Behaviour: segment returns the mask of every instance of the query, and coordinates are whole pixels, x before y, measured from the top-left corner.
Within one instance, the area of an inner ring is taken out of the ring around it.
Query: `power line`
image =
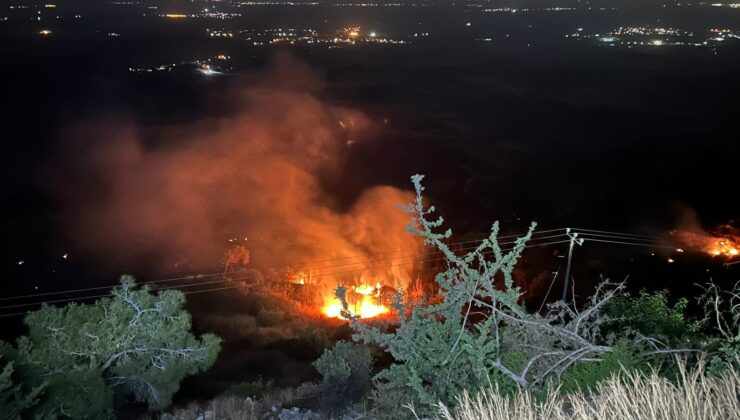
[[[2,301],[27,298],[32,297],[49,296],[59,294],[75,293],[79,292],[109,289],[118,285],[109,285],[107,286],[101,286],[69,290],[31,294],[9,297],[0,298],[0,301]],[[140,282],[136,283],[140,285],[146,284],[161,283],[190,279],[206,278],[224,274],[222,271],[217,273],[201,274],[197,274],[179,277],[170,278]]]
[[[94,299],[108,297],[112,297],[114,293],[109,293],[103,295],[83,296],[72,298],[59,299],[50,301],[43,301],[14,305],[0,307],[0,310],[20,307],[54,303],[71,302],[81,300]],[[193,283],[182,285],[173,286],[156,289],[157,291],[166,290],[179,290],[180,288],[193,287],[211,284],[229,282],[248,279],[252,276],[241,276],[243,277],[238,277],[212,281]],[[193,292],[182,292],[185,294],[195,293]],[[112,288],[118,287],[121,285],[117,285]]]
[[[440,261],[447,259],[443,256],[438,258],[420,260],[416,261],[412,261],[386,266],[367,267],[338,272],[322,273],[310,275],[310,278],[320,277],[330,275],[335,275],[358,272],[366,271],[369,269],[379,269],[400,266],[409,264]],[[528,243],[524,248],[549,245],[568,242],[567,240],[564,241],[557,241],[540,244],[538,243],[530,244]],[[419,255],[410,255],[405,257],[398,257],[387,259],[372,261],[369,262],[393,261],[394,260],[416,257]],[[512,247],[507,249],[501,249],[502,252],[512,251],[516,247]],[[326,266],[320,268],[335,268],[343,265],[336,265],[334,266]],[[441,255],[442,251],[436,251],[427,255],[437,254]],[[481,254],[485,255],[493,253],[493,251],[486,251]],[[472,247],[468,249],[474,249],[477,247]],[[557,235],[561,237],[565,235]]]
[[[392,268],[411,264],[441,261],[447,258],[443,257],[397,263],[384,266],[372,267],[316,274],[311,276],[311,278],[330,276],[336,276],[366,271],[370,268],[374,270]],[[665,246],[642,242],[638,239],[631,241],[619,240],[596,239],[588,236],[593,235],[600,238],[623,239],[623,237],[598,234],[584,234],[584,239],[593,242],[638,246],[652,248],[675,248],[671,246]],[[44,304],[68,302],[79,300],[94,299],[113,296],[111,294],[84,296],[40,302],[11,305],[0,307],[0,310]],[[243,280],[249,276],[193,283],[163,288],[158,290],[166,290],[192,287],[238,280]],[[178,280],[213,277],[215,275],[224,275],[224,273],[204,275],[192,275],[144,282],[139,284],[148,284]],[[99,287],[56,292],[44,293],[33,295],[24,295],[23,298],[45,296],[55,294],[70,293],[111,288],[110,286]],[[356,264],[396,260],[414,257],[418,255],[411,255],[379,260],[319,267],[314,267],[324,269]],[[528,242],[524,248],[541,247],[570,242],[569,239],[544,243],[536,243]],[[542,240],[548,238],[560,237],[565,235],[551,235],[546,237],[541,237],[534,240]],[[501,252],[509,252],[517,247],[501,249]],[[480,254],[486,255],[491,254],[494,251],[485,251]],[[214,289],[215,290],[225,290],[239,286]],[[440,250],[426,255],[440,254]],[[469,247],[456,251],[461,251],[465,249],[473,249],[477,247]],[[509,244],[516,242],[504,242],[503,244]],[[187,294],[200,292],[182,292]],[[12,298],[4,298],[3,300],[14,299]]]
[[[366,257],[366,255],[356,255],[352,256],[341,257],[310,261],[301,264],[310,264],[318,262],[335,261],[344,259],[348,259]],[[448,246],[480,242],[489,237],[485,237],[485,238],[449,243]],[[559,228],[555,229],[551,229],[538,231],[533,232],[533,237],[541,234],[565,230],[565,228]],[[374,255],[380,255],[411,251],[415,251],[415,249],[407,248],[394,251],[382,252]],[[497,236],[497,239],[505,239],[526,236],[526,232],[520,234],[516,234],[501,236]],[[545,238],[536,238],[540,240]],[[514,244],[515,242],[509,242]]]
[[[648,238],[654,238],[654,237],[643,235],[628,233],[624,233],[609,231],[597,230],[581,228],[572,228],[573,231],[585,232],[589,232],[609,234],[619,236],[637,237]]]
[[[45,304],[69,302],[80,300],[103,298],[113,296],[113,294],[103,294],[105,295],[83,296],[72,298],[60,299],[48,301],[27,303],[0,307],[0,310],[7,309]],[[178,289],[182,287],[192,287],[207,284],[220,283],[230,281],[243,280],[249,278],[249,276],[205,282],[193,283],[184,285],[180,285],[159,289],[157,290],[165,290]],[[435,258],[423,260],[406,262],[377,267],[372,267],[372,269],[383,269],[397,267],[411,264],[429,262],[441,261],[446,259],[446,257]],[[348,270],[337,272],[324,273],[312,275],[311,278],[342,275],[367,271],[368,267],[359,269]],[[548,246],[553,244],[564,243],[568,241],[556,241],[542,244],[529,244],[524,247],[529,247]],[[500,250],[504,252],[512,251],[515,247]],[[481,254],[486,255],[493,253],[493,251],[486,251]]]
[[[651,238],[646,236],[579,228],[572,231],[580,233],[588,241],[661,248],[674,248],[669,246],[635,243],[644,241],[649,242],[659,242],[660,238]],[[437,250],[421,254],[414,254],[374,260],[368,260],[341,264],[307,267],[302,269],[319,270],[363,264],[370,264],[378,262],[399,260],[418,257],[422,255],[429,256],[442,253]],[[0,298],[0,301],[85,292],[90,291],[115,288],[118,285],[109,285],[85,288],[23,295],[19,296]],[[181,280],[200,279],[224,275],[223,271],[205,274],[195,274],[177,277],[154,280],[136,283],[140,285],[162,283]],[[532,243],[535,241],[566,236],[565,232],[562,234],[543,236],[530,239],[525,248],[536,246],[545,246],[560,243],[569,241],[557,241],[544,244]],[[336,275],[368,270],[366,268],[338,272],[317,274],[310,277],[316,277],[328,275]],[[81,296],[76,298],[54,300],[46,303],[59,302],[93,298],[97,296],[89,297]],[[222,282],[220,281],[195,283],[188,285],[183,285],[172,287],[191,287],[195,285]],[[475,240],[449,243],[448,246],[464,244],[476,242]],[[453,250],[457,252],[476,249],[477,245]],[[34,305],[39,303],[31,303],[24,305],[12,305],[0,308],[20,307]],[[418,262],[430,262],[439,261],[443,258],[419,260]],[[564,228],[539,231],[539,234],[554,232]],[[498,237],[503,238],[521,237],[525,234],[509,235]],[[517,241],[500,242],[499,245],[515,244]],[[400,251],[392,251],[376,255],[396,253]],[[355,258],[360,256],[337,258],[342,259]],[[371,267],[372,269],[387,268],[383,266],[379,267]],[[603,232],[606,234],[590,233],[586,232]],[[418,261],[412,261],[401,265],[410,264]],[[331,259],[312,261],[332,261]],[[607,238],[605,239],[596,239],[591,237]],[[111,295],[100,295],[98,298]],[[635,238],[625,238],[633,235]],[[637,239],[641,237],[650,239]],[[611,242],[606,239],[613,239]]]
[[[600,239],[584,238],[587,242],[599,242],[617,244],[630,245],[651,248],[675,249],[675,246],[668,246],[652,244],[643,243],[639,243],[620,241],[612,241]]]
[[[87,296],[81,296],[73,298],[69,298],[44,301],[32,302],[21,304],[11,305],[0,307],[0,310],[11,309],[22,307],[33,306],[47,304],[58,303],[75,302],[83,300],[105,298],[114,296],[113,292],[106,294]],[[211,284],[229,282],[247,279],[249,276],[213,281],[194,283],[161,288],[155,291],[170,290],[180,290],[180,288],[201,286]],[[216,290],[223,290],[242,286],[237,284],[237,286],[205,290],[205,291]],[[202,291],[182,292],[186,294],[198,293]],[[113,286],[113,288],[119,287],[118,284],[117,286]],[[0,317],[6,316],[7,315],[0,315]],[[8,314],[7,316],[13,315],[15,314]]]
[[[110,289],[117,286],[117,285],[110,285],[76,289],[30,294],[8,297],[1,297],[0,301],[15,300],[35,297],[59,295],[99,290]],[[153,280],[142,282],[136,282],[140,285],[147,284],[163,283],[182,280],[196,279],[220,276],[226,273],[222,271],[203,274],[193,274],[184,276]],[[332,268],[340,266],[363,264],[379,261],[383,261],[388,259],[380,259],[378,260],[368,260],[338,265],[307,267],[297,266],[297,269],[321,269]],[[302,264],[311,264],[316,262],[363,257],[368,257],[365,255],[356,255],[356,256],[333,259],[316,260],[307,262]],[[531,239],[534,240],[539,240],[561,236],[565,234],[561,235],[553,235]],[[472,241],[454,242],[447,245],[457,245],[477,242]],[[540,231],[539,234],[562,230],[561,228]],[[394,259],[415,257],[419,254],[411,254],[407,256],[392,258]],[[521,235],[506,235],[498,238],[511,238]],[[380,255],[400,252],[402,251],[389,251],[391,252],[380,253],[375,255]],[[515,243],[517,241],[498,243],[502,245]],[[474,249],[476,247],[467,247],[459,250]],[[435,253],[441,251],[431,251]]]
[[[446,257],[437,258],[417,261],[412,261],[389,265],[387,266],[372,267],[372,269],[380,269],[397,267],[416,263],[433,262],[446,260]],[[313,275],[310,278],[329,276],[333,276],[368,271],[367,267],[362,269],[357,269],[339,272],[324,273]],[[557,241],[541,244],[526,245],[525,248],[547,246],[557,244],[566,243],[570,240],[563,240],[561,241]],[[512,247],[510,248],[500,250],[505,253],[512,250],[516,247]],[[484,255],[492,254],[493,250],[480,253]]]
[[[234,285],[236,286],[231,286],[219,288],[215,288],[203,290],[186,292],[183,292],[185,295],[201,293],[211,292],[225,290],[241,287],[241,285]],[[25,315],[29,313],[29,311],[24,312],[20,312],[8,314],[0,314],[0,318],[2,318],[14,316]],[[169,289],[164,289],[167,290]]]
[[[80,299],[89,299],[107,297],[113,296],[113,294],[109,294],[92,296],[82,296],[75,298],[70,298],[47,301],[39,302],[32,302],[21,304],[9,305],[0,307],[0,310],[15,308],[38,305],[45,303],[47,304],[52,303],[57,303],[70,301],[74,301]],[[208,282],[193,283],[182,285],[172,286],[172,287],[157,289],[162,290],[177,289],[183,287],[191,287],[209,284],[222,283],[229,280],[225,280],[207,281]]]
[[[417,253],[389,258],[377,259],[372,259],[368,260],[342,264],[326,266],[307,267],[303,267],[304,270],[312,270],[330,268],[352,265],[363,264],[382,261],[386,261],[420,256],[425,254],[428,255],[441,253],[442,251],[437,250],[427,251],[428,252]],[[558,235],[551,235],[532,239],[529,241],[549,239],[566,236],[566,234],[560,234]],[[456,249],[452,249],[450,250],[461,252],[459,251],[473,250],[477,248],[478,245]],[[508,242],[500,242],[499,245],[505,245],[514,244],[518,241],[512,241]]]
[[[595,237],[599,238],[601,237],[606,238],[628,240],[638,242],[657,242],[664,243],[668,242],[665,239],[656,237],[651,239],[645,238],[627,237],[611,235],[601,234],[588,233],[582,232],[575,230],[572,232],[578,233],[580,237]]]

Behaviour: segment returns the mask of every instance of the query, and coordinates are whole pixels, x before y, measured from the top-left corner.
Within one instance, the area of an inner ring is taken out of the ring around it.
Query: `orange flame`
[[[731,240],[724,238],[719,238],[714,240],[712,245],[710,249],[710,254],[714,256],[723,256],[732,257],[737,256],[740,252],[737,245]]]
[[[354,291],[359,294],[364,295],[370,295],[374,293],[376,287],[367,285],[365,286],[359,286],[354,288]]]
[[[373,302],[371,298],[365,297],[359,305],[353,305],[349,306],[349,312],[354,316],[358,316],[364,319],[377,317],[389,313],[390,311],[388,307]],[[326,304],[322,309],[323,314],[330,318],[341,318],[342,304],[339,301]]]
[[[714,257],[727,257],[732,258],[740,255],[740,237],[732,233],[732,229],[728,226],[721,226],[718,234],[712,234],[697,232],[675,231],[670,233],[688,247],[696,249],[706,253]],[[681,248],[679,252],[684,252]]]
[[[354,316],[358,316],[364,319],[377,317],[386,314],[390,312],[389,308],[377,302],[377,297],[379,297],[382,286],[379,282],[376,286],[364,285],[366,286],[357,286],[352,289],[355,294],[360,297],[358,301],[349,304],[349,312]],[[330,318],[341,318],[342,306],[337,298],[332,296],[327,298],[325,304],[322,309],[322,313]]]

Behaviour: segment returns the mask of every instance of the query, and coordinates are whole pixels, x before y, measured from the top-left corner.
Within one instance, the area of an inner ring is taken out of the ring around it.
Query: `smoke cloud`
[[[318,260],[327,261],[313,264],[316,272],[346,272],[358,266],[327,268],[340,262],[376,259],[390,251],[408,249],[412,254],[421,250],[421,243],[404,230],[410,216],[396,206],[412,201],[412,193],[387,186],[375,186],[364,191],[349,205],[322,187],[322,179],[341,177],[348,149],[377,135],[376,125],[359,112],[322,103],[316,93],[321,86],[301,68],[299,78],[287,69],[296,67],[283,58],[267,70],[259,83],[234,90],[240,111],[227,118],[209,119],[163,128],[141,127],[134,123],[108,120],[84,126],[82,137],[93,139],[76,148],[75,168],[67,168],[62,188],[69,230],[80,249],[105,261],[123,262],[154,261],[163,269],[215,267],[222,261],[225,249],[232,243],[245,244],[250,251],[252,263],[260,267],[278,267]],[[367,266],[368,270],[408,282],[410,269],[386,259]],[[346,275],[357,278],[363,274],[359,271]],[[327,276],[326,282],[337,282],[335,276]]]

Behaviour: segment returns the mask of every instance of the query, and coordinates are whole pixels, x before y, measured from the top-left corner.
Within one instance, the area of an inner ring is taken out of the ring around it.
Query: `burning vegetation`
[[[321,308],[317,311],[322,316],[330,318],[342,319],[342,305],[335,295],[335,288],[342,285],[348,290],[347,299],[349,312],[352,316],[364,319],[380,317],[391,313],[390,306],[399,289],[405,292],[413,290],[414,284],[408,280],[410,273],[415,270],[416,264],[410,260],[408,269],[391,273],[380,271],[365,270],[359,277],[351,275],[342,275],[332,276],[330,280],[315,281],[315,277],[304,272],[295,273],[289,269],[286,277],[294,287],[289,298],[304,302],[308,312],[316,312],[316,308]],[[359,265],[366,264],[360,261]],[[354,284],[349,287],[345,284]]]
[[[712,232],[675,230],[671,232],[671,236],[677,241],[688,249],[699,250],[713,257],[735,258],[740,254],[740,231],[736,228],[729,224],[716,227]]]
[[[121,265],[143,260],[163,261],[162,272],[202,271],[223,262],[229,277],[244,278],[262,288],[289,290],[308,306],[332,318],[338,315],[334,289],[341,284],[351,288],[352,311],[363,317],[375,317],[389,312],[383,296],[386,291],[405,290],[415,277],[415,257],[423,251],[422,242],[405,231],[409,218],[397,205],[409,202],[414,194],[391,186],[368,185],[345,196],[325,187],[327,180],[344,178],[350,151],[379,136],[383,126],[354,111],[326,104],[311,93],[321,84],[312,80],[302,66],[282,56],[268,73],[271,79],[246,89],[235,89],[244,110],[227,119],[205,120],[157,129],[126,124],[120,127],[82,128],[79,138],[98,139],[103,133],[118,133],[107,143],[82,144],[79,153],[85,157],[84,163],[70,172],[81,178],[99,180],[105,196],[67,187],[70,224],[85,251],[108,258],[113,254]],[[231,249],[224,259],[224,238],[232,238],[226,245]],[[296,91],[296,78],[308,87]],[[240,265],[252,274],[240,275]]]
[[[335,270],[336,264],[325,264],[299,271],[293,268],[260,270],[250,267],[249,251],[243,244],[232,245],[226,252],[223,261],[225,269],[224,274],[228,280],[238,281],[246,286],[248,292],[277,296],[295,304],[297,309],[306,315],[342,319],[343,306],[336,296],[336,288],[341,286],[347,290],[348,311],[354,317],[364,319],[381,317],[391,313],[390,305],[401,291],[410,300],[417,302],[424,298],[424,292],[420,276],[415,281],[410,281],[411,274],[420,272],[422,268],[421,255],[418,251],[400,258],[407,261],[386,266],[381,264],[400,257],[360,261],[341,264],[356,268],[339,271]]]
[[[373,286],[371,285],[357,286],[350,289],[349,300],[349,310],[352,315],[362,318],[374,318],[386,314],[390,312],[389,308],[381,302],[381,298],[382,284],[378,283]],[[341,318],[342,305],[333,295],[322,308],[322,313],[331,318]]]

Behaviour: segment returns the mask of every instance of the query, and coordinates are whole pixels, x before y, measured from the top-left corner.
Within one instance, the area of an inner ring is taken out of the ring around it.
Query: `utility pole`
[[[562,300],[565,304],[567,302],[567,298],[570,275],[572,256],[574,248],[574,245],[578,244],[580,247],[583,243],[584,239],[578,237],[578,233],[571,233],[571,228],[567,228],[566,233],[570,239],[568,257],[566,267],[564,283],[563,289]]]

